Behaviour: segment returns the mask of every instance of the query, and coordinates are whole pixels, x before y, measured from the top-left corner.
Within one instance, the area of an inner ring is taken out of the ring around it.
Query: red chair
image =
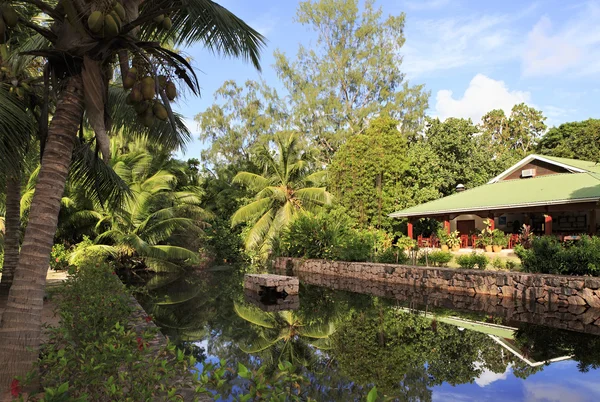
[[[508,248],[511,249],[513,249],[515,245],[519,243],[519,235],[517,234],[511,234],[509,238]]]
[[[478,236],[476,235],[471,235],[471,246],[474,250],[476,248]]]
[[[461,248],[467,248],[468,246],[469,240],[469,236],[467,235],[462,235],[460,236],[461,244]]]

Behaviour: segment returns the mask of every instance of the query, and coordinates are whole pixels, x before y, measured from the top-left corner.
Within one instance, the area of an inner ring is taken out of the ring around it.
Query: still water
[[[399,289],[388,289],[383,293],[376,287],[329,278],[301,278],[300,297],[268,302],[243,291],[243,276],[232,269],[217,269],[184,278],[154,277],[148,283],[150,297],[142,302],[166,335],[193,353],[203,362],[217,362],[224,358],[230,365],[240,362],[249,367],[264,365],[275,371],[278,361],[290,361],[311,380],[305,394],[319,401],[344,401],[363,400],[373,386],[386,395],[401,401],[600,401],[600,336],[541,325],[515,321],[502,314],[492,314],[483,305],[458,309],[428,305],[427,294],[412,295]],[[543,323],[544,318],[529,316],[531,320]],[[391,297],[400,294],[409,296]]]

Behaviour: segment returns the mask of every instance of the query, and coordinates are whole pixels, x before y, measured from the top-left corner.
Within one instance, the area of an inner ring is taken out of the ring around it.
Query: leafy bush
[[[512,271],[516,270],[517,265],[515,261],[509,260],[507,260],[506,263],[506,269],[510,271]]]
[[[475,252],[470,253],[472,254],[458,256],[456,259],[457,264],[462,268],[469,269],[475,269],[475,268],[483,270],[488,266],[489,260],[484,254],[479,254]]]
[[[506,269],[506,265],[507,267],[505,260],[502,259],[498,257],[496,257],[492,259],[491,263],[492,267],[498,270],[502,270]]]
[[[431,265],[439,267],[445,267],[451,260],[452,262],[453,257],[452,253],[447,251],[436,250],[429,253],[428,261]]]
[[[544,236],[532,239],[529,250],[519,246],[515,247],[515,253],[521,260],[522,267],[525,272],[533,272],[570,275],[591,275],[596,276],[600,275],[600,238],[595,236],[593,237],[583,236],[581,240],[567,243],[561,243],[556,237]]]
[[[401,250],[405,250],[414,248],[416,244],[415,240],[407,236],[401,235],[398,239],[396,243],[396,247],[400,248]]]
[[[69,265],[68,261],[69,255],[68,251],[63,244],[54,244],[52,248],[50,262],[50,267],[55,270],[66,270]]]
[[[101,246],[96,245],[88,236],[83,236],[83,240],[74,246],[69,257],[69,264],[78,268],[86,266],[94,266],[105,262],[107,254],[100,249]]]
[[[340,214],[323,213],[316,215],[307,213],[298,217],[283,231],[279,242],[277,242],[275,250],[276,254],[292,257],[326,259],[360,262],[373,261],[392,263],[405,263],[407,258],[404,252],[399,251],[397,247],[393,246],[393,238],[387,232],[375,229],[359,230],[351,228],[349,220]]]

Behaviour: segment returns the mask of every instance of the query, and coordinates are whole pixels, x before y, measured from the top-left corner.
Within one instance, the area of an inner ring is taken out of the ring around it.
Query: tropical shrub
[[[496,257],[492,259],[491,264],[493,268],[499,270],[503,270],[507,268],[507,264],[506,264],[505,260],[502,259],[498,257]]]
[[[94,266],[102,263],[107,259],[107,254],[96,248],[92,247],[96,243],[87,236],[83,236],[83,240],[74,246],[68,260],[69,265],[79,268],[85,266]]]
[[[431,265],[439,267],[446,267],[450,261],[452,261],[453,257],[452,253],[448,251],[435,250],[429,253],[428,261]]]
[[[63,244],[54,244],[52,248],[50,259],[50,267],[55,270],[66,270],[69,265],[69,252]]]
[[[495,246],[507,247],[508,243],[508,236],[502,231],[498,229],[494,229],[492,232],[491,237],[491,244]]]
[[[325,214],[312,215],[310,214],[302,214],[283,231],[281,237],[279,246],[285,255],[293,257],[297,257],[323,259],[337,259],[339,256],[340,248],[344,237],[348,235],[348,229],[344,223]]]
[[[579,240],[574,242],[564,243],[560,242],[557,238],[549,236],[532,238],[529,250],[522,246],[515,247],[515,253],[521,260],[522,269],[526,272],[533,272],[557,274],[572,275],[587,275],[600,276],[600,238],[595,236],[593,237],[584,236]]]
[[[471,254],[461,255],[456,258],[456,262],[461,268],[468,269],[478,269],[485,270],[489,262],[489,258],[483,254],[475,253],[477,252],[472,252]]]
[[[401,235],[396,242],[396,247],[400,248],[402,250],[408,250],[414,248],[416,244],[415,240],[407,236]]]

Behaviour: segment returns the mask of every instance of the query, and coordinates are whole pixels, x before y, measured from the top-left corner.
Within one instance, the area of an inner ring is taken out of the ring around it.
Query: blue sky
[[[525,102],[544,111],[549,126],[569,121],[600,117],[598,102],[600,95],[600,0],[487,1],[463,0],[379,0],[375,3],[382,8],[385,15],[406,12],[406,43],[403,49],[404,61],[400,67],[412,84],[424,84],[431,94],[428,114],[444,118],[452,116],[470,118],[477,122],[484,113],[495,108],[509,109],[516,103]],[[293,0],[223,0],[218,1],[267,37],[268,43],[262,54],[262,74],[243,61],[218,57],[199,46],[185,50],[197,70],[202,89],[202,97],[187,97],[179,101],[177,108],[186,118],[193,133],[199,132],[192,118],[214,103],[213,93],[227,80],[265,79],[270,86],[282,88],[272,67],[274,50],[279,49],[291,57],[295,56],[299,42],[309,47],[314,41],[314,35],[305,27],[293,22],[298,2]],[[188,146],[185,157],[198,157],[203,146],[195,134],[193,143]]]

